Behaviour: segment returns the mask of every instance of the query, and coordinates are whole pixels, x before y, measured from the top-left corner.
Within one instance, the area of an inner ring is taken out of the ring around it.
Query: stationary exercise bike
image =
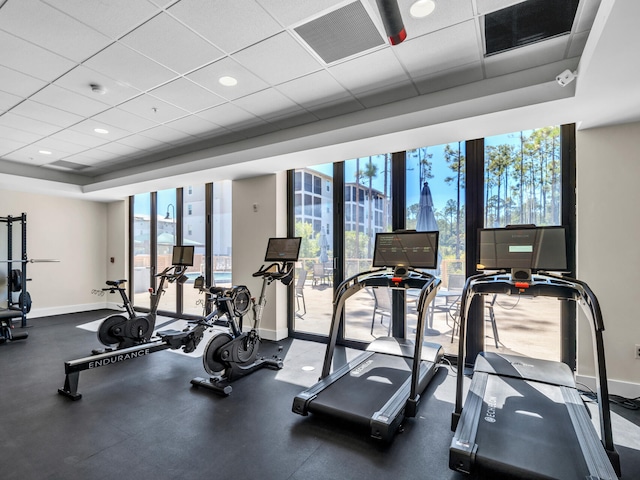
[[[157,312],[161,297],[164,292],[166,283],[183,283],[188,279],[184,274],[188,266],[193,264],[193,247],[177,246],[173,250],[173,256],[172,265],[166,268],[160,273],[154,276],[161,279],[158,288],[154,291],[150,289],[150,311],[145,315],[138,315],[135,311],[131,302],[127,295],[125,286],[126,280],[106,281],[108,287],[101,290],[112,293],[119,292],[127,315],[115,314],[108,317],[102,322],[98,330],[97,335],[100,342],[108,348],[104,349],[95,349],[92,353],[97,354],[130,347],[149,342],[154,330],[157,316]]]
[[[221,332],[213,336],[206,345],[203,357],[203,365],[210,378],[206,379],[199,377],[192,380],[192,385],[210,389],[220,394],[227,395],[231,392],[231,382],[264,367],[279,369],[283,367],[283,360],[276,355],[271,358],[265,358],[259,354],[260,337],[258,332],[266,302],[266,287],[277,279],[285,285],[289,285],[293,279],[294,265],[298,255],[300,238],[286,238],[284,239],[270,239],[266,259],[272,262],[274,258],[280,263],[272,263],[266,267],[262,266],[253,276],[262,277],[263,281],[259,301],[255,302],[246,286],[234,286],[229,289],[214,287],[207,288],[214,306],[213,310],[205,319],[208,324],[228,326],[228,332]],[[254,320],[251,329],[247,332],[243,332],[243,318],[252,309]],[[275,258],[269,255],[274,249],[287,254],[278,253]]]

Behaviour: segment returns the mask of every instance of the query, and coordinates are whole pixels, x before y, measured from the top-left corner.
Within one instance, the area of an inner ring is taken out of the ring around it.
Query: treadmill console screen
[[[439,233],[438,231],[430,232],[402,231],[404,232],[382,233],[376,233],[373,263],[373,267],[393,267],[402,266],[427,269],[437,269],[437,256]]]
[[[527,227],[511,227],[495,229],[480,229],[479,234],[479,270],[497,270],[518,268],[523,269],[551,271],[567,271],[566,236],[565,228],[560,226],[544,227]]]
[[[183,266],[193,266],[194,258],[194,246],[174,246],[172,253],[172,265]]]
[[[298,260],[299,253],[301,242],[301,237],[296,237],[292,238],[269,238],[267,249],[265,256],[265,261],[270,262],[294,262]]]

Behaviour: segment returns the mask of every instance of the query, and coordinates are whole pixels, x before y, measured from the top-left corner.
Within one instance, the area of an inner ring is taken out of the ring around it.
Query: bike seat
[[[121,280],[118,280],[114,281],[108,280],[107,279],[106,284],[113,287],[117,287],[121,284],[126,282],[125,278]]]

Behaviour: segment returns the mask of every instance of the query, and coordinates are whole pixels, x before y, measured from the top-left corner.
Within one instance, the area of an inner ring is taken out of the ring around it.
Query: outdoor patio
[[[503,353],[513,353],[558,361],[560,357],[560,333],[559,329],[560,305],[558,300],[550,298],[533,298],[498,295],[493,306],[496,328],[499,339],[496,346],[488,308],[489,298],[485,301],[485,347],[487,351],[499,351]],[[347,338],[368,342],[379,336],[386,336],[388,331],[389,317],[376,315],[373,327],[373,336],[371,331],[375,301],[371,292],[365,289],[348,299],[346,305],[346,327],[345,334]],[[308,280],[304,286],[303,291],[306,313],[302,315],[302,302],[299,298],[300,307],[296,316],[295,325],[297,331],[327,335],[331,323],[333,288],[327,284],[314,285]],[[446,296],[446,289],[441,289],[434,303],[432,324],[427,324],[428,329],[424,341],[439,343],[447,354],[457,355],[458,343],[457,328],[454,333],[458,296],[456,292]],[[412,292],[408,296],[407,315],[407,336],[412,337],[417,321]]]

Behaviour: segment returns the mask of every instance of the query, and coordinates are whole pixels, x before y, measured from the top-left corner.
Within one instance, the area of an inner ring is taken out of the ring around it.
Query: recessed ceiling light
[[[39,150],[39,153],[45,155],[51,155],[52,153],[51,151],[45,150]]]
[[[219,83],[224,86],[233,86],[237,85],[238,81],[234,77],[228,76],[223,76],[219,78]]]
[[[108,134],[109,132],[108,130],[101,128],[96,128],[95,127],[94,132],[101,134]]]
[[[435,7],[435,0],[418,0],[411,5],[410,10],[410,15],[415,18],[423,18],[429,15],[434,11]]]

